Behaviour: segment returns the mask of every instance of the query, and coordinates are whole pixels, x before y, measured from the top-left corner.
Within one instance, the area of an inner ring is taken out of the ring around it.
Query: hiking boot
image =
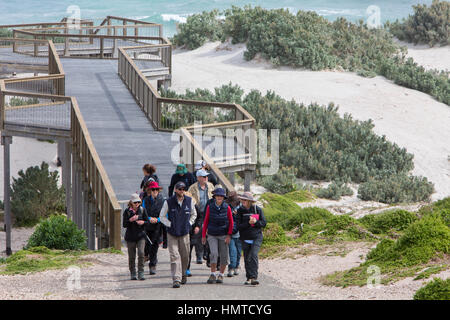
[[[174,281],[173,284],[173,288],[180,288],[181,286],[181,285],[180,281]]]
[[[136,272],[131,272],[131,280],[137,280]]]
[[[155,275],[156,273],[156,266],[151,266],[150,269],[150,273],[149,271],[150,275]]]
[[[244,285],[250,285],[251,283],[250,279],[247,279],[244,283]]]
[[[250,279],[250,284],[253,285],[258,285],[259,283],[260,282],[256,279]]]
[[[208,284],[212,284],[216,283],[216,276],[213,274],[212,273],[207,281]]]
[[[187,277],[191,277],[192,275],[189,269],[186,270],[186,275]]]
[[[229,270],[227,276],[228,277],[233,277],[234,273],[232,268],[229,268]]]
[[[141,280],[145,280],[144,273],[143,271],[139,271],[138,274],[138,279]]]
[[[202,259],[197,259],[196,263],[198,264],[202,264],[202,262],[203,264]]]
[[[234,275],[239,275],[239,270],[240,269],[236,268],[234,270]]]
[[[223,283],[223,276],[221,275],[220,274],[217,278],[216,283],[221,283],[219,284]]]
[[[182,276],[181,284],[183,285],[187,283],[187,277],[186,276]]]

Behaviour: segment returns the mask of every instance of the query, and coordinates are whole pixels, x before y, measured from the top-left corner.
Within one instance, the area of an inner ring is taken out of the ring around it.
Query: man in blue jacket
[[[189,260],[190,242],[189,234],[191,227],[194,223],[197,215],[196,209],[191,197],[185,195],[186,188],[186,184],[180,181],[174,185],[175,194],[165,201],[160,213],[160,220],[167,228],[168,244],[171,266],[171,271],[173,282],[173,288],[180,288],[180,285],[187,283],[186,271]]]

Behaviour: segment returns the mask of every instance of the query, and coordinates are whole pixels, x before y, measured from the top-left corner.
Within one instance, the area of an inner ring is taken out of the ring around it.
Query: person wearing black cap
[[[190,230],[196,219],[197,213],[191,197],[185,195],[186,187],[185,183],[180,181],[174,185],[175,194],[165,201],[160,213],[160,221],[167,227],[168,239],[168,247],[170,255],[171,271],[173,282],[173,287],[178,288],[187,282],[186,271],[189,259],[190,244],[189,235]]]
[[[206,244],[206,235],[208,235],[208,242],[210,249],[210,258],[211,274],[207,282],[208,284],[217,283],[223,283],[223,276],[228,263],[229,253],[228,255],[229,250],[228,246],[230,242],[231,236],[233,229],[233,218],[231,208],[224,200],[226,196],[224,188],[216,188],[213,193],[214,201],[209,202],[206,209],[202,233],[202,243]],[[220,254],[220,272],[217,276],[217,262]]]

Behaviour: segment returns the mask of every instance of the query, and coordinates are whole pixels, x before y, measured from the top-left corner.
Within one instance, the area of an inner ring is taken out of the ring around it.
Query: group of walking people
[[[211,273],[206,281],[208,284],[223,283],[227,265],[228,269],[227,277],[232,277],[239,274],[241,251],[244,256],[246,278],[245,285],[258,285],[258,254],[263,238],[262,230],[266,225],[264,214],[249,191],[239,195],[234,191],[227,193],[222,187],[203,159],[196,164],[194,174],[189,172],[184,164],[178,164],[168,189],[168,198],[164,198],[154,165],[145,164],[143,168],[144,177],[142,181],[140,194],[133,194],[123,214],[123,227],[126,228],[125,239],[127,243],[130,275],[132,280],[145,280],[144,271],[145,260],[149,260],[149,275],[156,274],[158,249],[160,245],[169,249],[172,281],[173,288],[178,288],[187,283],[187,278],[192,276],[191,268],[192,252],[195,247],[196,262],[201,265],[205,259]],[[138,271],[136,274],[136,250],[138,258]]]

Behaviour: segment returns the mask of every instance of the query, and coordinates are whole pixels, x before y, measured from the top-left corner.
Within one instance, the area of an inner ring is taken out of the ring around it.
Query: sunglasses
[[[182,187],[183,188],[179,188],[176,190],[185,191],[186,191],[186,189]]]
[[[161,189],[155,188],[151,188],[150,191],[158,191]]]
[[[132,203],[136,204],[140,204],[142,202],[138,201],[136,201]]]

